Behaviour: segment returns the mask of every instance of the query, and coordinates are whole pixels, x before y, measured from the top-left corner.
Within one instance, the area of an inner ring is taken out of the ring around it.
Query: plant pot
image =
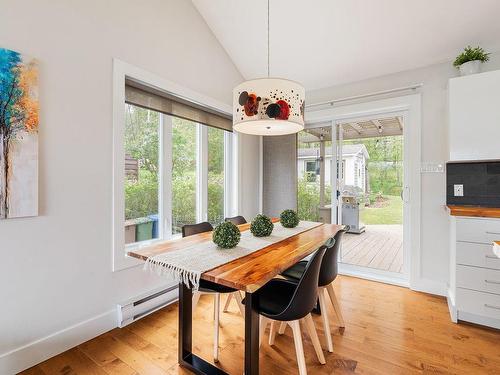
[[[481,63],[483,63],[479,60],[472,60],[474,61],[469,61],[459,66],[460,75],[463,76],[479,73],[481,69]]]

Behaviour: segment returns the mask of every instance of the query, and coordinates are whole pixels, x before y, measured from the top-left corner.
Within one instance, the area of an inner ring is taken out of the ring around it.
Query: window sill
[[[173,235],[168,239],[155,239],[139,242],[134,243],[126,244],[124,250],[115,253],[113,259],[113,272],[117,272],[123,270],[144,265],[144,261],[128,256],[128,252],[146,247],[160,243],[164,241],[177,239],[182,238],[182,234],[178,233],[178,234]]]

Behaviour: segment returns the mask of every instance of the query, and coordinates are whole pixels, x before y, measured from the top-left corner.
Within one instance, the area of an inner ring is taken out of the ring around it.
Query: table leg
[[[192,353],[192,290],[182,283],[179,283],[179,312],[178,351],[179,351],[178,355],[179,363],[190,354]]]
[[[193,294],[191,289],[186,286],[181,282],[179,285],[179,321],[178,344],[178,361],[180,366],[187,368],[198,375],[228,375],[227,373],[210,363],[197,356],[192,353],[192,298]]]
[[[259,375],[259,315],[254,308],[256,297],[251,293],[247,292],[245,298],[245,363],[245,368],[244,375]]]

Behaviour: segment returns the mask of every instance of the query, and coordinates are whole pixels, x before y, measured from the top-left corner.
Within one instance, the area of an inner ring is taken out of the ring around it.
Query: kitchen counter
[[[474,217],[497,218],[500,218],[500,208],[485,207],[477,206],[466,206],[448,205],[449,212],[451,216]]]

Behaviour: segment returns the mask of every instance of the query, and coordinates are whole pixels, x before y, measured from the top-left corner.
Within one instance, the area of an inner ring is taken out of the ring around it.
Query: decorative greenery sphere
[[[241,234],[239,229],[236,225],[231,222],[223,222],[216,227],[213,232],[212,238],[214,243],[220,247],[225,249],[234,248],[240,241]]]
[[[298,225],[300,220],[299,219],[298,215],[294,210],[288,209],[282,212],[280,216],[280,221],[283,227],[289,228],[293,228],[297,226]]]
[[[265,216],[266,215],[258,214],[251,223],[250,230],[253,235],[257,237],[263,237],[268,236],[272,233],[274,226],[274,225],[269,217]]]

